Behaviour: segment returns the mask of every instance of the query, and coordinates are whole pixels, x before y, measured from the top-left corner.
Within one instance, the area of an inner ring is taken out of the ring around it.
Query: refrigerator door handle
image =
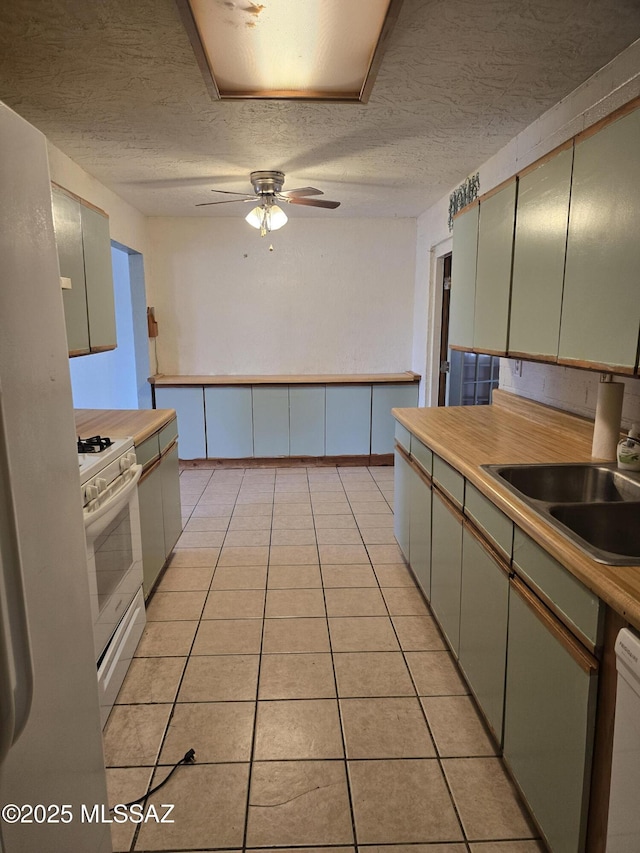
[[[27,724],[32,704],[34,674],[20,550],[13,498],[10,487],[11,480],[4,419],[2,389],[0,385],[0,513],[1,523],[0,559],[2,574],[0,584],[2,629],[0,633],[0,673],[2,684],[1,690],[4,710],[1,719],[0,743],[7,750],[15,743]]]

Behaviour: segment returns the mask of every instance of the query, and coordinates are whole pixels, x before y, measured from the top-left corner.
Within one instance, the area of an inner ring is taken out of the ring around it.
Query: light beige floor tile
[[[334,565],[324,564],[321,567],[324,588],[363,587],[378,587],[378,583],[370,564],[362,564]]]
[[[322,588],[322,582],[319,565],[296,565],[284,566],[272,565],[269,567],[268,582],[268,589],[313,588]]]
[[[417,588],[399,588],[387,587],[381,590],[389,611],[392,616],[420,615],[427,615],[429,611],[422,595]]]
[[[299,503],[303,503],[310,507],[310,497],[308,491],[284,491],[278,490],[274,496],[274,505],[276,506],[284,504]]]
[[[269,550],[268,546],[259,546],[255,547],[245,546],[224,546],[219,557],[218,565],[223,566],[254,566],[267,565],[269,556]]]
[[[249,764],[196,764],[182,768],[176,772],[163,788],[149,800],[147,805],[154,804],[162,814],[162,802],[176,805],[171,816],[175,823],[146,822],[142,824],[135,849],[147,851],[242,847],[244,831],[249,769]],[[166,776],[166,768],[160,768],[151,783],[156,784]]]
[[[229,532],[254,531],[269,531],[271,528],[271,519],[270,515],[239,516],[234,515],[229,524]]]
[[[348,493],[364,493],[366,492],[374,494],[379,494],[379,489],[377,484],[370,476],[370,480],[356,480],[347,483],[345,487]]]
[[[255,708],[255,702],[215,702],[211,703],[185,703],[176,705],[168,727],[158,764],[174,764],[182,758],[189,747],[195,748],[197,762],[201,764],[208,763],[241,762],[250,760]]]
[[[270,549],[270,555],[269,559],[271,565],[293,565],[318,564],[318,551],[316,545],[309,545],[303,546],[299,545],[297,546],[272,546]]]
[[[215,571],[211,585],[211,590],[265,589],[267,576],[267,566],[218,566]]]
[[[164,573],[156,590],[166,592],[171,591],[183,591],[208,590],[214,571],[214,567],[182,567],[170,566]]]
[[[146,658],[134,658],[131,662],[123,683],[116,698],[116,704],[159,703],[169,703],[174,701],[186,662],[186,657],[148,657]]]
[[[127,767],[155,764],[172,707],[171,704],[143,705],[117,705],[113,707],[103,733],[103,741],[106,766]]]
[[[107,768],[106,773],[108,797],[110,807],[120,804],[125,804],[136,799],[148,790],[152,772],[152,767],[137,767],[135,768]],[[127,821],[126,823],[111,823],[111,834],[112,846],[114,853],[122,853],[129,850],[137,827],[135,823]]]
[[[202,501],[194,508],[191,518],[206,517],[216,517],[228,519],[230,518],[233,508],[233,504],[227,503],[206,503]]]
[[[335,528],[323,529],[317,530],[317,540],[319,545],[362,545],[362,540],[361,535],[357,529],[349,529]]]
[[[393,531],[392,527],[375,527],[365,528],[361,527],[360,530],[363,542],[367,545],[374,544],[396,544],[396,540]]]
[[[343,529],[357,530],[357,526],[353,514],[349,511],[348,513],[327,515],[319,515],[315,517],[315,526],[317,531],[328,529],[334,530]]]
[[[249,802],[246,846],[272,846],[353,844],[349,799],[344,764],[338,761],[294,761],[290,762],[256,762],[253,769]]]
[[[214,619],[200,623],[191,655],[213,655],[260,654],[262,631],[262,619],[242,619],[234,620]]]
[[[381,587],[401,587],[414,588],[416,585],[414,578],[407,566],[403,563],[397,564],[380,564],[374,563],[373,567],[379,583]]]
[[[339,516],[351,512],[351,507],[348,501],[325,501],[315,500],[312,505],[313,507],[313,513],[315,517]]]
[[[311,517],[311,507],[310,503],[301,503],[297,502],[291,503],[282,503],[274,504],[273,514],[274,518],[282,518],[288,516],[300,516]]]
[[[352,759],[415,758],[430,758],[436,755],[432,740],[419,703],[415,697],[397,698],[380,698],[341,699],[340,702],[345,738],[347,757]]]
[[[428,615],[420,616],[391,616],[402,649],[406,651],[446,650],[447,646],[432,616]]]
[[[326,605],[328,616],[387,616],[387,610],[379,589],[373,588],[331,588],[325,590]]]
[[[156,622],[147,622],[144,629],[143,634],[135,652],[136,657],[188,656],[199,623],[195,621]]]
[[[443,759],[442,764],[467,837],[476,841],[534,838],[538,835],[532,827],[520,800],[507,775],[499,758],[468,758],[464,759]]]
[[[313,517],[310,513],[302,515],[287,515],[274,517],[273,521],[272,530],[274,534],[279,531],[296,530],[301,530],[314,531],[314,521]]]
[[[208,595],[202,617],[204,619],[242,619],[263,618],[265,593],[262,589],[243,589],[241,590],[213,590]]]
[[[439,755],[443,757],[484,757],[497,755],[497,750],[491,738],[487,732],[471,699],[467,696],[441,696],[421,698],[421,702],[425,711]]]
[[[463,695],[469,693],[449,652],[431,651],[424,652],[406,652],[405,656],[420,696],[454,695]]]
[[[330,654],[269,654],[262,658],[260,675],[259,700],[276,699],[303,699],[332,698],[336,695],[333,671]]]
[[[251,701],[255,699],[257,687],[259,655],[221,655],[219,656],[197,656],[189,658],[178,696],[177,702]]]
[[[223,516],[221,517],[198,517],[190,519],[184,529],[185,533],[199,532],[226,531],[229,524],[229,516]]]
[[[269,546],[271,538],[271,531],[266,530],[253,530],[235,531],[237,530],[228,531],[224,540],[224,548],[232,546]]]
[[[263,654],[318,652],[330,652],[326,618],[322,618],[302,618],[266,619],[264,625]]]
[[[277,546],[300,546],[311,545],[315,546],[316,542],[316,536],[315,531],[311,528],[295,530],[276,530],[272,532],[271,539],[271,543],[272,547]]]
[[[225,533],[222,531],[209,531],[207,532],[183,532],[176,544],[176,548],[210,548],[221,547],[225,538]]]
[[[470,844],[471,853],[545,853],[546,849],[541,842],[534,840],[523,840],[521,841],[508,841],[504,842],[496,841],[473,843]]]
[[[386,528],[393,530],[394,524],[393,513],[374,513],[358,510],[354,514],[360,530],[373,528],[382,529]]]
[[[380,500],[374,501],[359,501],[351,500],[351,506],[352,510],[356,516],[360,513],[364,514],[392,516],[392,512],[386,501],[380,495]]]
[[[358,850],[362,853],[467,853],[467,846],[463,843],[453,843],[437,844],[423,845],[419,844],[403,845],[358,845]]]
[[[402,553],[397,543],[395,544],[382,544],[380,545],[370,544],[366,546],[372,565],[389,563],[394,564],[402,563],[403,558]]]
[[[300,617],[321,617],[325,615],[325,609],[323,593],[321,589],[312,589],[269,589],[267,593],[266,609],[265,614],[267,618]]]
[[[271,518],[273,511],[273,505],[270,501],[269,503],[261,503],[239,504],[236,505],[233,512],[232,521],[240,517],[266,516]]]
[[[348,761],[357,838],[361,844],[461,841],[463,836],[440,769],[436,760],[430,759]]]
[[[199,548],[197,549],[181,549],[173,553],[169,565],[171,567],[180,567],[184,566],[199,567],[215,567],[220,553],[220,548]]]
[[[370,561],[364,545],[319,545],[320,561],[323,564],[366,564]]]
[[[254,757],[255,761],[310,759],[325,759],[342,758],[344,754],[337,700],[332,699],[320,699],[322,700],[258,701]]]
[[[147,606],[146,615],[147,622],[160,621],[168,621],[183,620],[192,621],[200,618],[207,594],[206,591],[166,592],[157,591],[152,597]]]
[[[360,653],[334,653],[334,663],[339,696],[347,697],[405,696],[416,694],[401,652],[362,652]]]
[[[399,646],[390,619],[386,617],[364,617],[329,618],[329,627],[333,652],[378,651],[399,651]]]

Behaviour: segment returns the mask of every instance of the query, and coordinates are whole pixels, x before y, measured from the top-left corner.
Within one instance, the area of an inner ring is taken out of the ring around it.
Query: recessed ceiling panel
[[[267,0],[263,3],[255,3],[250,0],[177,0],[204,73],[210,72],[212,80],[207,81],[220,98],[365,100],[379,61],[383,42],[397,16],[401,0]]]

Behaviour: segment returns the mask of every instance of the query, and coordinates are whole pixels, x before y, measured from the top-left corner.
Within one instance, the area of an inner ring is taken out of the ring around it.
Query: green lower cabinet
[[[160,466],[156,464],[140,481],[138,487],[143,563],[143,590],[145,598],[148,597],[158,576],[164,565],[166,557],[165,552],[164,523],[162,495],[162,487],[163,473]]]
[[[181,500],[180,495],[178,449],[177,442],[162,458],[160,468],[162,475],[161,479],[165,554],[165,558],[170,554],[182,532]]]
[[[400,548],[407,561],[409,560],[409,535],[410,513],[410,477],[411,467],[397,448],[394,455],[394,534]]]
[[[497,741],[501,745],[503,719],[509,602],[509,581],[508,570],[480,544],[479,540],[466,525],[463,532],[462,578],[460,613],[460,630],[459,663]]]
[[[512,581],[510,591],[504,731],[504,757],[553,853],[579,853],[584,850],[588,809],[597,684],[597,664],[520,581]]]
[[[409,486],[409,562],[426,598],[430,599],[431,581],[431,516],[432,494],[430,485],[412,468],[408,469]]]
[[[462,518],[450,504],[434,489],[432,493],[432,549],[431,572],[431,606],[454,652],[458,656],[459,646],[461,578],[462,558]]]

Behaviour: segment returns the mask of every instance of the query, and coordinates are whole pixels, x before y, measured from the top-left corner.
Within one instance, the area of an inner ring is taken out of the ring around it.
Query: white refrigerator
[[[111,850],[109,823],[102,822],[82,820],[81,806],[106,805],[107,799],[92,632],[75,433],[63,311],[51,210],[50,182],[45,136],[0,102],[0,809],[8,805],[0,819],[0,850],[5,853],[104,853]],[[68,806],[62,814],[55,806]]]

